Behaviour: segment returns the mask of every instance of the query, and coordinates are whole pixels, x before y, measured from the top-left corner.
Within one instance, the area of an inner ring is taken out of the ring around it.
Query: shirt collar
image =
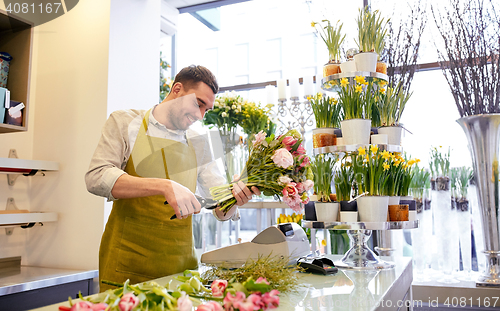
[[[154,118],[153,113],[154,109],[159,105],[157,104],[156,104],[151,111],[149,118],[149,123],[161,129],[176,135],[180,136],[184,136],[186,135],[186,131],[184,130],[174,130],[166,128],[166,127]]]

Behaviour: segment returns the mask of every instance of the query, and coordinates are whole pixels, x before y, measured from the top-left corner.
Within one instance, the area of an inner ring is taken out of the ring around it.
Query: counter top
[[[91,279],[98,276],[98,270],[76,270],[64,269],[48,268],[28,266],[21,266],[20,269],[7,272],[0,273],[0,296],[17,293],[25,291],[37,289],[83,280]]]
[[[339,270],[338,274],[326,276],[301,273],[301,284],[298,291],[280,295],[280,305],[277,311],[302,310],[358,310],[362,311],[387,310],[398,310],[398,303],[401,305],[405,299],[411,300],[410,288],[412,280],[412,269],[411,258],[400,257],[395,260],[396,268],[387,270],[366,272],[345,271]],[[70,306],[67,301],[63,304],[56,304],[37,309],[39,311],[56,311],[60,305]],[[164,286],[174,276],[168,276],[154,280]],[[325,255],[335,261],[342,257],[338,255]]]

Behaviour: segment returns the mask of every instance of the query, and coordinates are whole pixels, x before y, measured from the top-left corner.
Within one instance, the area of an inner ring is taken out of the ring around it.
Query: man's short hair
[[[198,65],[190,65],[190,66],[183,68],[175,77],[174,81],[172,85],[178,82],[182,83],[182,84],[186,89],[190,89],[199,82],[203,82],[210,87],[214,94],[218,94],[219,88],[216,78],[210,70],[205,67]]]

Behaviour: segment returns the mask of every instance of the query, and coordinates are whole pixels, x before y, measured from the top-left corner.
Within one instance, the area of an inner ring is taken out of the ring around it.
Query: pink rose
[[[299,193],[303,193],[305,190],[303,183],[298,183],[296,186],[296,188],[298,192]]]
[[[302,144],[300,145],[299,146],[296,151],[297,153],[302,155],[306,153],[306,151],[304,147],[303,148]]]
[[[255,282],[256,284],[260,283],[264,283],[268,285],[270,284],[267,280],[267,279],[263,277],[259,277]]]
[[[231,307],[240,302],[245,300],[246,295],[242,292],[236,292],[236,295],[234,296],[229,292],[227,292],[226,296],[223,301],[225,310],[229,310]]]
[[[121,311],[129,311],[135,308],[139,303],[139,299],[132,293],[128,293],[124,295],[123,295],[118,305],[120,310]]]
[[[208,302],[200,305],[195,309],[198,311],[223,311],[223,307],[218,303],[214,301],[210,301]]]
[[[92,306],[92,310],[95,311],[105,311],[108,307],[109,306],[105,303],[97,303],[99,304],[95,304]]]
[[[302,183],[302,184],[304,188],[305,191],[308,191],[313,188],[314,184],[315,183],[311,180],[307,180]]]
[[[186,294],[185,292],[182,292],[180,297],[177,300],[177,307],[179,311],[191,311],[192,309],[192,302]]]
[[[299,161],[302,160],[301,164],[300,162],[300,167],[302,167],[309,166],[311,163],[309,157],[304,155],[302,155],[299,157]]]
[[[290,147],[294,145],[297,141],[298,140],[291,136],[286,136],[282,141],[282,142],[285,146]]]
[[[255,138],[252,142],[252,143],[254,147],[260,144],[265,140],[266,135],[267,134],[262,131],[261,131],[257,134],[256,134]]]
[[[265,293],[262,297],[262,301],[264,305],[263,309],[266,310],[266,309],[270,309],[277,308],[279,305],[279,291],[275,290],[270,291],[272,292]]]
[[[261,301],[261,296],[258,294],[252,294],[248,296],[246,300],[235,303],[234,306],[236,308],[240,310],[238,311],[252,311],[259,310],[262,308]]]
[[[280,148],[275,151],[273,156],[271,158],[276,165],[283,168],[287,169],[288,168],[294,164],[294,160],[292,155],[291,155],[289,151],[284,148]]]
[[[212,295],[215,297],[222,297],[224,294],[224,292],[228,285],[228,282],[225,280],[214,280],[211,285]]]
[[[90,311],[92,310],[93,305],[91,302],[85,301],[81,301],[76,303],[71,307],[70,311],[85,311],[89,310]]]

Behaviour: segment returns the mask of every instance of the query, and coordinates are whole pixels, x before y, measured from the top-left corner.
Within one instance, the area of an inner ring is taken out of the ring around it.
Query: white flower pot
[[[325,203],[317,202],[316,201],[315,206],[317,221],[324,222],[333,222],[337,221],[337,216],[339,208],[339,203],[337,202],[329,202]]]
[[[354,60],[356,64],[356,67],[357,71],[372,72],[376,72],[378,54],[374,52],[364,52],[354,55]]]
[[[359,119],[350,119],[348,120],[341,121],[341,125],[343,141],[344,145],[369,144],[371,124],[371,120]]]
[[[375,134],[371,135],[371,144],[377,145],[380,144],[388,144],[388,138],[387,134]]]
[[[357,199],[359,222],[386,222],[388,214],[388,208],[389,196],[364,196]]]
[[[390,126],[388,127],[381,127],[378,129],[378,133],[381,134],[386,134],[388,138],[388,144],[395,145],[401,145],[401,140],[403,128],[398,126]]]
[[[389,205],[399,205],[400,203],[400,196],[389,196],[388,206]]]
[[[340,68],[342,73],[348,73],[357,71],[356,64],[357,63],[353,60],[349,60],[340,64]]]

